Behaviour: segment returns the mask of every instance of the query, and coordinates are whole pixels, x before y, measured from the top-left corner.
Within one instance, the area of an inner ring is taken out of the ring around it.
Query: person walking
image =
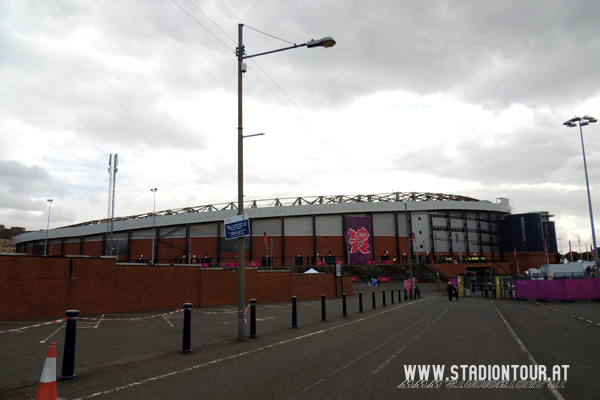
[[[454,292],[454,287],[451,282],[448,282],[447,289],[448,294],[449,298],[449,301],[452,301],[452,299]]]
[[[458,301],[459,293],[459,289],[457,284],[454,288],[454,294],[456,298],[456,301]]]

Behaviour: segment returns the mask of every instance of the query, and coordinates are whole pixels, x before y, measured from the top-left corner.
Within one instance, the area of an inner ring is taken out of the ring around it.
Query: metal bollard
[[[382,307],[385,307],[386,305],[386,299],[385,290],[383,290],[382,293]]]
[[[76,330],[77,322],[79,311],[77,310],[68,310],[64,313],[67,316],[65,340],[63,356],[62,374],[59,378],[61,380],[71,380],[75,378],[74,366],[75,358]]]
[[[326,296],[325,295],[321,295],[321,300],[322,318],[322,322],[326,322],[326,309],[325,300]]]
[[[250,299],[251,306],[250,307],[251,315],[250,328],[250,332],[249,339],[255,339],[257,338],[256,329],[256,299]]]
[[[292,296],[292,329],[298,329],[297,322],[297,298],[296,296]]]
[[[363,313],[363,305],[362,292],[359,292],[359,313]]]
[[[413,287],[412,284],[410,288],[409,287],[410,296],[409,294],[410,300],[413,300],[414,290],[413,291]]]
[[[394,293],[393,289],[390,290],[391,298],[391,304],[394,304]]]
[[[346,297],[346,293],[344,293],[342,294],[343,302],[343,317],[347,317],[347,310]]]
[[[398,289],[398,300],[400,304],[402,300],[401,289]]]
[[[404,298],[406,302],[408,299],[408,292],[406,288],[404,290]]]
[[[372,291],[372,308],[375,309],[376,309],[376,302],[375,295],[375,291]]]
[[[184,353],[191,353],[191,313],[192,303],[183,303],[184,310],[183,333],[182,349],[181,352]]]

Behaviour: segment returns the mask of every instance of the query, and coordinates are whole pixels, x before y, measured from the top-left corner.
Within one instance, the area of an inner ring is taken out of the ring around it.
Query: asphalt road
[[[389,284],[376,288],[355,284],[354,295],[347,298],[348,318],[342,318],[342,299],[327,299],[327,322],[321,322],[321,301],[298,301],[298,329],[291,329],[291,303],[257,304],[257,339],[238,343],[235,306],[205,308],[192,314],[192,353],[181,354],[183,318],[181,313],[129,321],[110,321],[106,319],[150,316],[170,311],[124,315],[91,316],[102,320],[78,320],[75,380],[57,382],[59,397],[69,399],[196,399],[200,398],[237,399],[394,399],[401,398],[422,399],[597,399],[596,372],[599,367],[600,303],[540,303],[471,297],[449,302],[445,291],[437,292],[437,284],[421,284],[422,299],[398,302],[397,285]],[[60,323],[0,334],[0,399],[11,393],[35,393],[50,341],[57,343],[57,371],[60,376],[65,327]],[[554,366],[568,366],[564,388],[451,388],[452,366],[458,373],[457,387],[463,384],[461,366],[517,366],[517,373],[536,363],[547,368],[550,376]],[[406,380],[405,367],[414,365],[444,365],[444,377],[438,388],[398,388]],[[0,322],[0,331],[26,326],[43,321]],[[363,313],[358,313],[358,292],[363,292]],[[376,292],[376,310],[372,306],[372,290]],[[382,290],[386,291],[386,307],[382,306]],[[390,289],[394,289],[395,304],[391,304]]]

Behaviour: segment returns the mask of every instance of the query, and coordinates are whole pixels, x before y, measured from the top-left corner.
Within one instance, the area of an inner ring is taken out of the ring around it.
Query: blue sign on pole
[[[235,215],[237,216],[225,218],[224,222],[225,226],[225,236],[226,240],[238,238],[244,236],[250,236],[250,231],[249,220],[245,214]]]

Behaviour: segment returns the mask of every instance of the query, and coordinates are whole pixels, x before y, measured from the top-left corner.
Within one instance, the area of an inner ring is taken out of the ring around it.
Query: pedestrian
[[[420,300],[420,290],[418,286],[416,286],[415,289],[415,297],[418,297]]]
[[[449,297],[449,301],[452,301],[452,299],[454,291],[454,287],[451,282],[448,282],[447,289],[448,295]]]
[[[459,289],[457,284],[454,288],[454,294],[456,298],[457,302],[458,301],[459,293]]]

